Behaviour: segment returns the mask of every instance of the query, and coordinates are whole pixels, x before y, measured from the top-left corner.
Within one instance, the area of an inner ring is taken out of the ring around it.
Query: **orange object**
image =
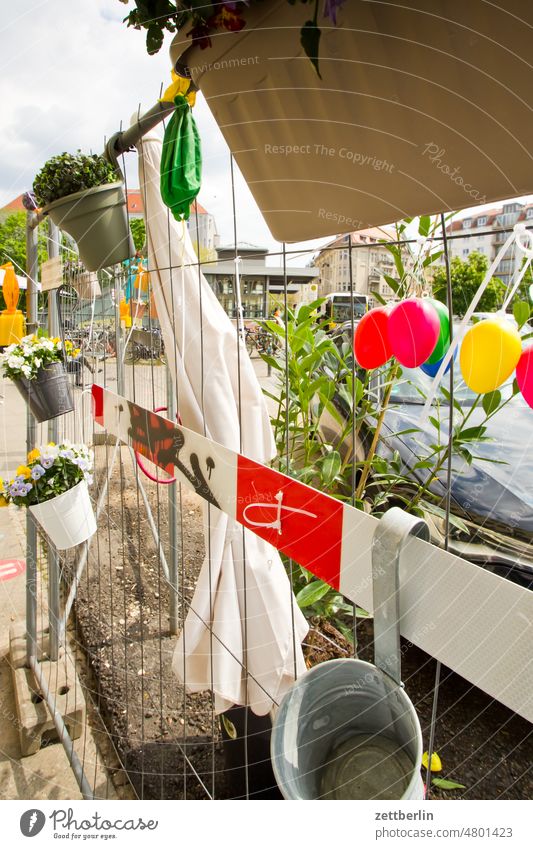
[[[22,311],[17,309],[20,291],[20,289],[13,265],[9,262],[0,266],[5,272],[2,289],[6,307],[0,316],[0,346],[6,346],[18,342],[26,333],[25,319]]]
[[[9,262],[0,266],[0,268],[5,269],[5,274],[3,284],[3,294],[6,305],[6,310],[3,311],[4,314],[13,315],[17,312],[17,308],[20,290],[17,278],[12,264]]]

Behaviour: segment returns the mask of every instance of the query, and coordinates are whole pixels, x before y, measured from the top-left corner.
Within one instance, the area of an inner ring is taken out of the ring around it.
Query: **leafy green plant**
[[[434,485],[440,476],[445,477],[449,458],[470,464],[475,460],[498,462],[479,455],[475,449],[488,439],[487,425],[511,400],[518,391],[516,383],[505,393],[497,391],[472,398],[470,406],[462,405],[455,397],[452,408],[453,418],[451,440],[448,436],[451,396],[444,382],[432,408],[430,420],[434,433],[428,446],[421,427],[408,428],[394,436],[409,435],[419,447],[419,459],[407,470],[397,450],[385,451],[389,434],[382,431],[395,386],[407,379],[394,359],[381,368],[366,372],[354,367],[351,341],[342,337],[333,338],[327,331],[328,321],[320,319],[318,312],[324,298],[299,308],[296,315],[288,309],[281,325],[274,321],[264,322],[264,327],[280,342],[273,354],[262,357],[277,374],[276,389],[265,393],[277,404],[272,420],[278,452],[275,464],[279,470],[377,516],[395,505],[417,515],[431,514],[440,521],[445,515],[442,496],[437,494]],[[442,254],[432,246],[440,221],[423,216],[418,222],[419,240],[413,245],[385,245],[393,257],[395,273],[386,280],[400,298],[428,291],[433,267]],[[288,568],[298,603],[307,616],[329,618],[347,638],[351,637],[350,621],[353,610],[336,591],[297,564],[291,563]],[[397,241],[405,239],[407,226],[417,226],[409,219],[397,224]],[[469,530],[460,517],[452,515],[449,522],[464,534]],[[474,411],[482,411],[483,417],[472,424]],[[413,383],[414,389],[424,398],[423,390]],[[323,425],[329,417],[330,426]]]
[[[183,28],[190,27],[186,34],[191,37],[193,43],[204,49],[211,46],[211,33],[222,30],[233,32],[239,31],[246,26],[246,11],[252,0],[240,1],[229,3],[204,2],[200,0],[134,0],[135,8],[130,11],[124,20],[134,29],[147,29],[146,43],[148,54],[157,53],[162,47],[165,31],[172,32]],[[311,16],[302,26],[300,32],[300,42],[320,77],[318,61],[321,32],[319,25],[319,0],[299,0],[299,4],[313,6]],[[336,10],[343,5],[346,0],[328,0],[324,6],[322,16],[336,25]],[[295,5],[298,0],[286,0],[291,5]],[[128,4],[130,0],[120,0],[123,4]]]
[[[459,316],[464,315],[485,275],[488,267],[488,258],[483,254],[473,251],[464,262],[458,257],[454,257],[450,264],[450,269],[454,302],[454,313]],[[481,312],[490,312],[496,310],[501,303],[505,290],[503,283],[497,278],[492,278],[480,299],[477,310]],[[439,268],[434,271],[432,284],[434,296],[442,302],[446,302],[446,272],[444,268]]]
[[[94,154],[83,154],[80,150],[75,154],[64,153],[55,156],[48,160],[35,178],[33,188],[37,202],[43,206],[59,199],[83,190],[94,188],[109,183],[116,182],[119,178],[115,169],[103,156]]]

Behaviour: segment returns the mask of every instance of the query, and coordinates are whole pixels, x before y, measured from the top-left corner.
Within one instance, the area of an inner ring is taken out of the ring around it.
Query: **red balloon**
[[[516,368],[516,379],[521,392],[528,405],[533,408],[533,343],[524,349]]]
[[[382,307],[377,307],[365,314],[357,325],[354,336],[354,352],[357,363],[364,369],[372,369],[382,365],[393,355],[389,339],[388,329],[389,311]]]
[[[413,368],[420,366],[431,356],[439,339],[440,329],[439,315],[428,299],[418,298],[409,298],[396,305],[392,310],[389,317],[388,332],[393,354],[404,367]]]

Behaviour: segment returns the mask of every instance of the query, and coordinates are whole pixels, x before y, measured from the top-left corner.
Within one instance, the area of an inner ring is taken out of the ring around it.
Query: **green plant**
[[[272,422],[279,454],[274,462],[279,470],[379,517],[389,507],[397,505],[414,514],[423,516],[429,513],[441,521],[445,514],[441,496],[435,494],[434,483],[439,476],[445,476],[449,458],[470,464],[475,460],[497,462],[480,456],[475,448],[487,440],[487,425],[510,401],[518,391],[516,381],[507,393],[498,391],[474,397],[467,407],[454,398],[451,440],[448,436],[450,394],[444,382],[432,408],[429,422],[434,431],[429,445],[423,440],[423,428],[415,425],[394,435],[409,436],[418,446],[419,457],[409,469],[405,469],[398,451],[389,449],[383,425],[396,386],[407,379],[398,363],[393,359],[379,369],[365,372],[354,366],[351,341],[340,336],[335,340],[326,331],[327,323],[316,316],[323,299],[299,308],[297,315],[288,310],[281,326],[275,321],[264,322],[265,328],[279,339],[280,346],[274,355],[261,355],[277,374],[276,391],[265,393],[277,403]],[[426,291],[430,284],[432,266],[442,254],[432,246],[439,220],[422,217],[418,222],[404,221],[397,224],[397,240],[405,239],[407,226],[418,226],[419,239],[414,245],[396,244],[386,246],[393,256],[396,277],[388,276],[387,281],[400,298]],[[307,615],[329,618],[346,637],[350,637],[350,618],[353,610],[336,591],[293,562],[289,568],[297,601]],[[449,521],[467,535],[469,530],[459,517],[452,515]],[[472,414],[477,410],[484,411],[481,420],[472,425]],[[334,423],[325,427],[321,424],[326,415]],[[412,384],[422,397],[424,391]]]
[[[24,378],[28,380],[34,380],[37,376],[39,369],[53,363],[63,361],[62,343],[58,337],[52,339],[45,336],[30,335],[25,337],[19,342],[8,346],[0,356],[0,367],[4,376],[13,380]]]
[[[141,251],[145,245],[146,237],[146,230],[145,223],[143,218],[132,218],[130,221],[130,227],[136,251]]]
[[[4,506],[10,502],[20,507],[27,507],[47,501],[71,489],[84,479],[88,484],[92,483],[93,453],[85,444],[72,444],[66,440],[58,446],[50,442],[46,447],[36,448],[29,452],[26,465],[19,466],[15,476],[8,484],[0,480],[0,497]]]
[[[74,193],[117,181],[119,178],[115,169],[103,156],[94,154],[83,154],[80,150],[75,154],[64,153],[55,156],[48,160],[35,178],[33,188],[37,202],[42,206],[46,205]]]
[[[135,8],[129,12],[124,20],[135,29],[146,29],[147,33],[146,42],[148,54],[153,54],[159,51],[163,43],[165,31],[171,32],[188,27],[187,35],[203,49],[211,46],[210,34],[218,30],[239,31],[246,26],[246,17],[247,8],[253,0],[221,3],[201,0],[134,0]],[[321,32],[318,22],[319,16],[319,0],[299,0],[300,4],[312,6],[311,16],[300,29],[300,42],[320,77],[318,61]],[[343,5],[346,0],[325,0],[322,16],[329,19],[335,26],[337,9]],[[298,0],[286,0],[291,5],[295,5]],[[130,0],[120,0],[123,4],[128,4]]]

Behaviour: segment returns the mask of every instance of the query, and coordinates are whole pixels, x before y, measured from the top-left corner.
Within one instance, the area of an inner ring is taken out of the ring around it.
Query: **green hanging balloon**
[[[435,347],[430,357],[426,360],[424,364],[432,365],[442,360],[450,345],[450,328],[448,307],[441,302],[430,297],[428,300],[435,309],[438,315],[440,324],[440,330],[438,339]]]
[[[174,98],[176,108],[166,128],[163,141],[160,176],[160,188],[163,201],[177,220],[188,220],[191,205],[199,193],[201,185],[202,159],[200,137],[192,111],[185,97],[181,93]]]

